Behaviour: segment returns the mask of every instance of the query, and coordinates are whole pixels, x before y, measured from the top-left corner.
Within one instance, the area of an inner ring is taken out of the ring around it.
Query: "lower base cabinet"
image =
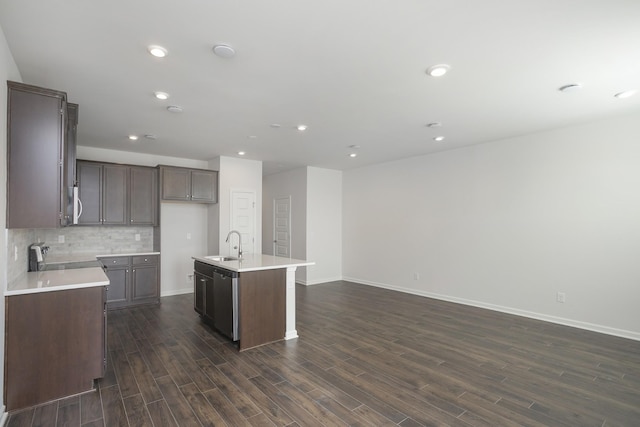
[[[159,266],[159,255],[137,255],[135,256],[126,256],[104,257],[99,258],[106,270],[106,274],[110,281],[107,294],[107,309],[123,308],[143,304],[154,304],[159,303],[160,293]]]
[[[286,326],[286,269],[277,269],[243,272],[239,273],[225,270],[195,260],[194,267],[194,309],[206,323],[222,334],[237,342],[240,351],[284,339]]]
[[[105,286],[20,295],[6,297],[5,372],[5,402],[7,411],[29,407],[64,397],[92,390],[94,379],[103,377],[106,367],[106,297]]]

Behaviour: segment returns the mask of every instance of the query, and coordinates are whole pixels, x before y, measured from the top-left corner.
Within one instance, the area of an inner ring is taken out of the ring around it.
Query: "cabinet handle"
[[[199,279],[201,282],[206,282],[206,279],[201,279],[203,278]]]
[[[148,260],[149,259],[145,258],[144,261],[147,262]]]
[[[113,263],[116,264],[117,262],[118,261],[114,260]]]

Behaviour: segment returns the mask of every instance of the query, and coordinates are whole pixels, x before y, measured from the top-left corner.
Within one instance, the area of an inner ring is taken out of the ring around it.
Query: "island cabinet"
[[[5,317],[6,324],[5,343],[5,404],[8,411],[20,409],[94,389],[94,379],[103,377],[106,369],[106,299],[104,286],[24,294],[5,297],[6,308]]]
[[[156,168],[84,161],[77,161],[77,170],[79,185],[79,197],[82,204],[82,214],[77,223],[87,225],[120,225],[153,226],[157,225],[157,172]]]
[[[10,81],[7,84],[8,111],[7,116],[7,215],[6,220],[7,228],[55,228],[68,225],[70,221],[68,209],[68,189],[73,187],[73,169],[69,164],[75,160],[75,144],[69,145],[67,118],[68,108],[66,93]],[[73,107],[73,121],[76,117],[77,108]]]
[[[99,257],[100,262],[104,265],[105,272],[110,282],[107,294],[107,309],[123,308],[144,304],[159,304],[160,292],[159,267],[159,255],[137,255],[130,256]]]
[[[286,269],[273,269],[240,273],[197,261],[194,264],[194,310],[202,316],[203,321],[225,336],[237,342],[240,351],[284,339],[286,331]]]
[[[213,170],[195,169],[167,166],[159,166],[161,179],[161,199],[167,201],[174,201],[204,203],[217,203],[218,183],[218,172]]]

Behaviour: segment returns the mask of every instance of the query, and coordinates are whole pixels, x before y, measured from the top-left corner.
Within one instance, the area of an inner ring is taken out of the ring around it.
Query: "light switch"
[[[191,240],[191,233],[187,233],[186,236],[187,240]]]
[[[134,239],[135,237],[135,241],[140,241],[140,234],[135,234]]]
[[[65,236],[63,235],[59,235],[58,238],[58,243],[65,243]]]

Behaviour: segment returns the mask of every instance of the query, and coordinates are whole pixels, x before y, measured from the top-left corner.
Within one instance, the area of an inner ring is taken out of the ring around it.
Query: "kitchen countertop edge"
[[[101,267],[93,267],[91,268],[30,272],[25,273],[10,283],[7,289],[4,293],[4,297],[29,294],[77,289],[100,286],[107,286],[111,283]]]
[[[215,266],[239,273],[245,272],[287,268],[292,267],[297,267],[315,265],[315,262],[290,258],[272,256],[272,255],[257,254],[246,256],[241,260],[218,261],[206,258],[206,256],[193,256],[192,259],[211,265]]]

